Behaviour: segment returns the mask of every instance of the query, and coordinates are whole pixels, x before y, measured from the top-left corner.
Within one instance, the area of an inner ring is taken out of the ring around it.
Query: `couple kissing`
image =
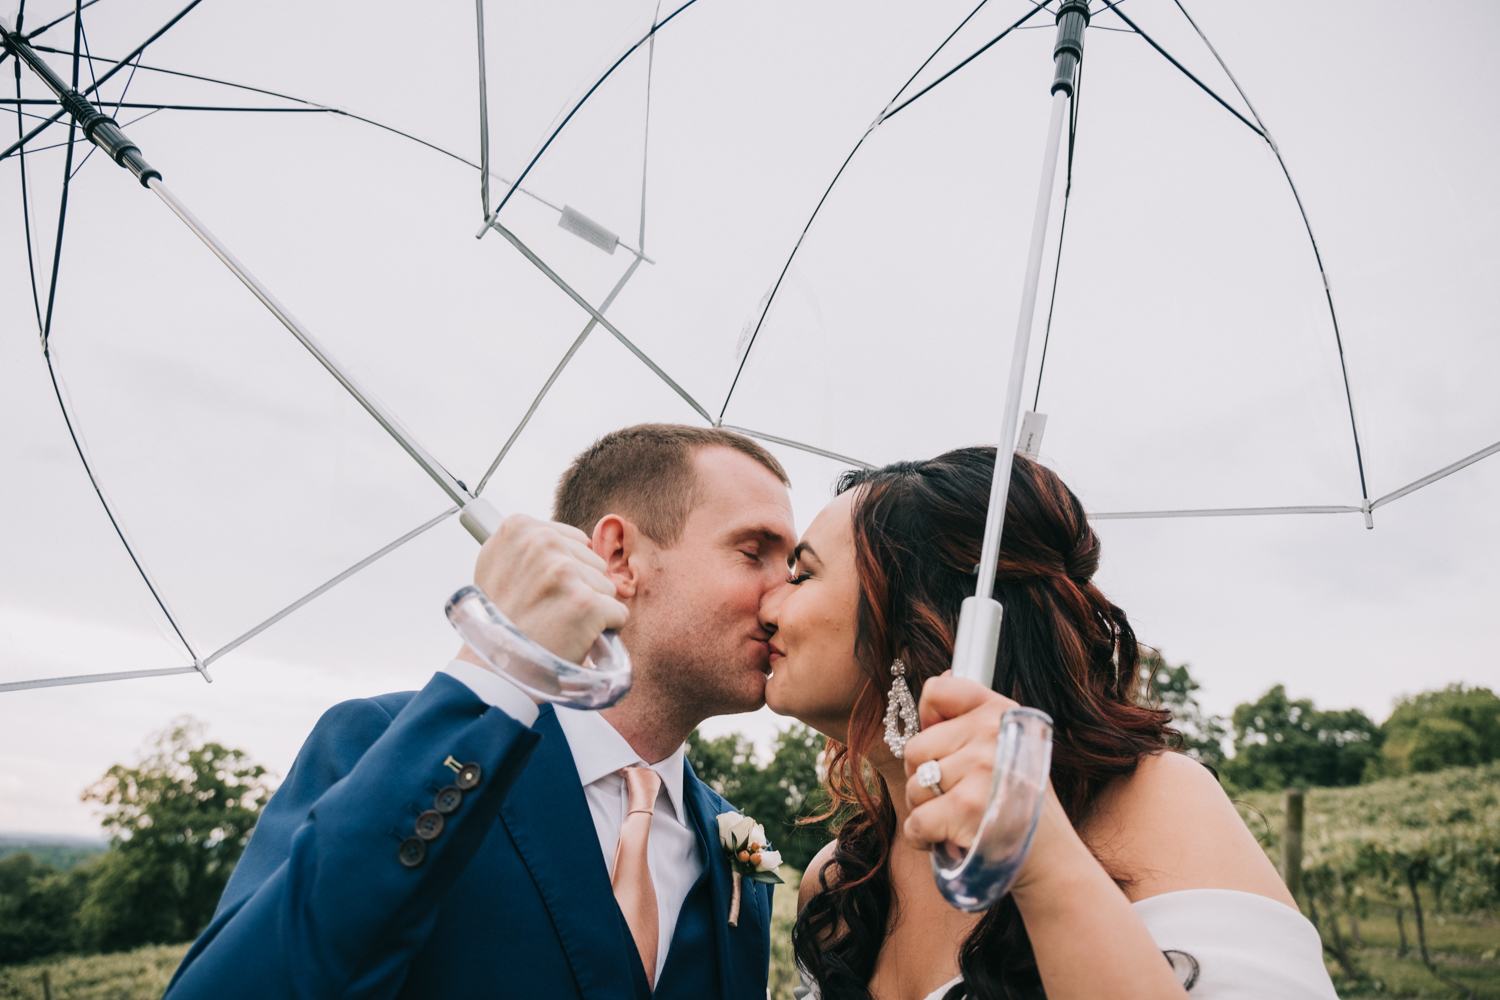
[[[833,499],[798,538],[784,468],[758,443],[722,430],[652,423],[610,433],[579,455],[558,483],[552,523],[512,515],[480,550],[474,582],[526,636],[560,658],[580,664],[601,632],[614,628],[633,660],[633,690],[597,713],[539,703],[465,646],[420,689],[337,704],[320,719],[263,815],[209,925],[179,967],[167,997],[482,998],[765,998],[776,856],[763,831],[700,781],[683,756],[686,737],[708,717],[768,707],[823,732],[838,832],[804,873],[793,940],[805,994],[823,1000],[957,1000],[1334,997],[1317,936],[1209,770],[1174,750],[1169,714],[1142,704],[1137,642],[1126,615],[1092,584],[1101,548],[1078,499],[1047,467],[1015,456],[993,597],[1005,607],[992,689],[948,675],[961,601],[973,592],[996,449],[978,447],[841,476]],[[1010,893],[983,914],[951,908],[934,885],[928,845],[972,842],[989,798],[1000,715],[1018,704],[1046,711],[1056,724],[1051,775],[1032,849]]]

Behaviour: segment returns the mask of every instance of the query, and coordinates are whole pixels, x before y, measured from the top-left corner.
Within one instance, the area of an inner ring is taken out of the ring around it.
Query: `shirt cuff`
[[[453,659],[440,670],[467,686],[476,696],[489,705],[499,709],[526,727],[531,727],[539,716],[539,706],[516,685],[505,677],[486,668],[463,660]]]

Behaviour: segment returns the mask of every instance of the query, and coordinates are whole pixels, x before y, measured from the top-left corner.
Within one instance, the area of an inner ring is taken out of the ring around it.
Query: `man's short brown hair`
[[[626,517],[656,544],[669,548],[679,540],[689,515],[698,502],[697,479],[693,460],[696,451],[708,447],[727,447],[754,459],[789,487],[790,481],[782,465],[765,448],[745,436],[724,430],[673,424],[640,424],[607,434],[578,456],[560,479],[555,495],[553,518],[591,534],[600,519],[611,513]]]

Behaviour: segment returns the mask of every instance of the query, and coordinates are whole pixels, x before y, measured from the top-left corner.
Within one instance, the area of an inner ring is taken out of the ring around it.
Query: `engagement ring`
[[[940,765],[936,760],[929,760],[919,765],[915,773],[915,778],[919,786],[929,789],[936,795],[944,794],[940,784],[942,777]]]

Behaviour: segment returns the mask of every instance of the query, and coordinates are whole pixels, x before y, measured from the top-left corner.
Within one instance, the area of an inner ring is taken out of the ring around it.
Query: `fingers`
[[[912,812],[903,830],[912,838],[927,843],[949,840],[966,847],[972,841],[987,804],[1002,716],[1017,703],[976,683],[945,674],[925,682],[921,702],[922,731],[906,742],[904,763],[908,778],[905,792]],[[919,784],[914,778],[920,766],[935,761],[942,775],[936,789]]]
[[[974,771],[955,781],[945,774],[942,783],[945,790],[941,796],[934,796],[929,791],[923,804],[914,808],[903,827],[903,832],[910,840],[925,844],[952,842],[966,849],[972,844],[988,802],[989,784],[988,775]],[[909,782],[908,790],[916,786]]]
[[[606,628],[621,628],[628,618],[628,608],[617,599],[617,588],[607,573],[606,562],[589,548],[587,536],[573,526],[536,520],[521,514],[507,517],[482,548],[475,569],[475,582],[507,617],[530,638],[557,655],[573,662],[581,662],[595,639]]]
[[[919,707],[919,715],[923,730],[945,719],[953,719],[969,711],[987,700],[1000,699],[1014,705],[1010,700],[976,682],[956,677],[949,672],[925,681]]]
[[[605,629],[620,629],[625,625],[629,617],[628,607],[612,596],[601,595],[596,599],[595,612],[601,625],[601,631]]]
[[[905,747],[904,764],[909,778],[924,761],[947,758],[971,743],[983,741],[992,747],[998,732],[999,720],[1008,706],[997,703],[987,703],[958,718],[940,722],[910,737]]]
[[[990,723],[978,719],[968,738],[956,742],[951,751],[940,756],[927,756],[912,766],[908,742],[908,780],[906,784],[907,804],[915,808],[949,792],[974,775],[987,789],[991,778],[999,728],[997,719]],[[938,765],[941,775],[937,791],[916,781],[917,767],[930,761]]]

